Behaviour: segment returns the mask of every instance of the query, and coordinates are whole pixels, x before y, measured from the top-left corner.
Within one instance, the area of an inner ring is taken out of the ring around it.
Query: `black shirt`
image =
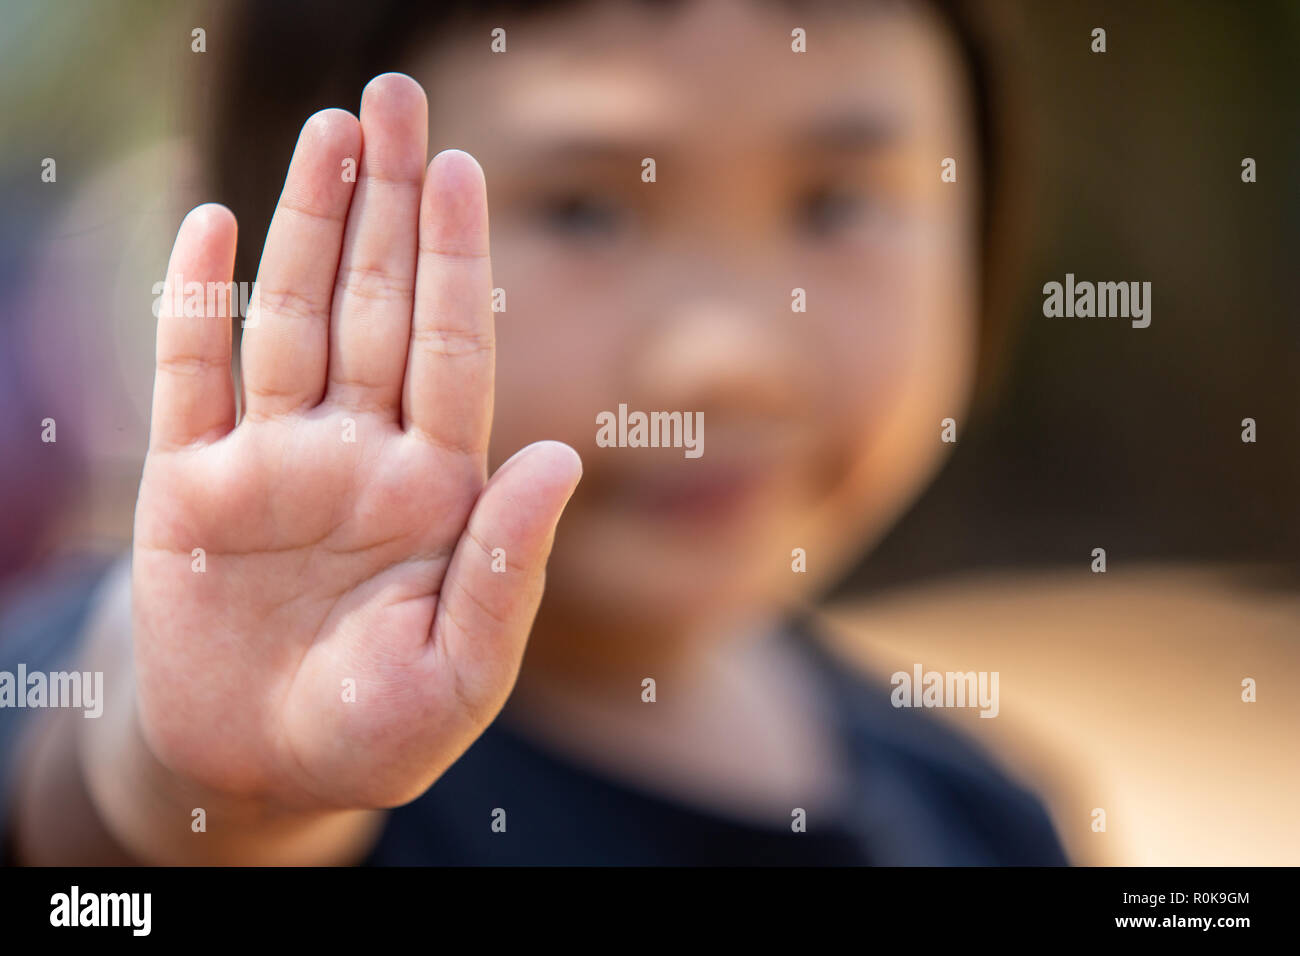
[[[376,865],[465,864],[656,865],[1059,865],[1067,862],[1045,810],[1035,797],[1009,780],[977,746],[918,709],[898,710],[889,705],[889,685],[867,681],[837,662],[803,622],[793,622],[787,637],[809,658],[831,704],[837,739],[855,781],[849,808],[834,820],[807,817],[805,832],[794,832],[791,817],[774,818],[769,827],[738,821],[645,792],[542,749],[498,720],[423,796],[394,812],[368,863]],[[505,810],[505,832],[492,830],[493,813]]]
[[[1061,865],[1067,862],[1050,820],[1036,797],[1009,779],[975,743],[921,710],[892,708],[887,685],[864,677],[835,660],[805,622],[795,621],[785,635],[809,660],[833,713],[833,734],[852,775],[851,800],[832,820],[808,813],[804,832],[795,832],[790,815],[764,826],[733,819],[644,791],[557,755],[515,731],[499,718],[422,797],[392,812],[367,865]],[[0,620],[0,669],[14,672],[20,660],[31,671],[71,666],[91,590],[103,571],[103,562],[91,562],[10,589]],[[7,825],[14,751],[24,711],[0,710],[0,826]]]

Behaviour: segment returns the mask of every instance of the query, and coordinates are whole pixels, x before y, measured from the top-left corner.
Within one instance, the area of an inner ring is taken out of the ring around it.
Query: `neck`
[[[589,612],[582,616],[558,602],[544,602],[532,632],[512,702],[518,700],[520,706],[536,697],[581,696],[590,701],[639,703],[642,681],[651,677],[658,684],[693,685],[728,655],[739,641],[766,626],[745,615],[716,615],[706,620],[694,615],[689,621],[667,617],[612,620],[607,624],[593,620]]]
[[[769,820],[776,807],[826,805],[837,783],[835,756],[828,741],[820,689],[792,648],[771,638],[776,617],[716,620],[708,627],[620,622],[605,629],[581,629],[553,605],[539,616],[519,679],[502,717],[518,732],[583,763],[687,801]],[[647,698],[646,677],[655,680],[653,704]]]

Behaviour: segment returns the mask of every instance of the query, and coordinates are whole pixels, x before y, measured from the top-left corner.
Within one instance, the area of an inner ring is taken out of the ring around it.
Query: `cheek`
[[[491,451],[493,468],[527,443],[543,439],[556,439],[570,444],[586,457],[596,432],[595,414],[618,401],[621,357],[628,325],[619,321],[623,306],[605,271],[570,255],[558,254],[551,244],[493,234],[494,284],[505,292],[506,310],[495,315],[497,348],[494,418]]]
[[[974,364],[977,289],[974,253],[961,228],[948,222],[914,223],[886,246],[854,252],[850,261],[827,264],[837,277],[823,276],[824,287],[834,292],[825,306],[834,319],[827,324],[823,348],[825,400],[830,419],[851,430],[858,444],[869,443],[874,432],[888,429],[892,417],[918,414],[922,408],[949,408],[945,414],[958,418],[965,404]]]
[[[940,420],[955,418],[961,436],[972,382],[976,352],[977,286],[973,246],[956,240],[962,231],[950,228],[944,234],[917,232],[909,243],[871,260],[855,282],[840,286],[841,298],[835,303],[837,320],[826,332],[832,345],[825,350],[829,370],[823,382],[830,443],[838,450],[828,465],[830,489],[815,520],[828,544],[851,541],[855,551],[884,531],[919,492],[952,446],[940,442]]]

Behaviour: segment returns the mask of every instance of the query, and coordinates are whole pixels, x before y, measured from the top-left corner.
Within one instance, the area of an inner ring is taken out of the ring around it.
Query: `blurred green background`
[[[963,430],[956,454],[915,508],[844,586],[856,593],[963,569],[1086,562],[1092,547],[1106,546],[1111,564],[1155,559],[1300,565],[1300,317],[1294,290],[1300,211],[1300,3],[1169,2],[996,3],[989,16],[1015,25],[993,57],[1000,88],[1013,97],[1024,146],[1008,158],[1032,242],[1012,309],[1017,328],[1000,393],[989,413]],[[0,156],[5,212],[0,230],[0,328],[6,504],[0,569],[8,573],[68,543],[116,550],[124,545],[145,441],[152,347],[151,283],[160,278],[175,224],[190,205],[213,196],[199,179],[192,143],[205,122],[216,60],[190,51],[190,30],[215,21],[221,4],[80,0],[7,2],[0,6],[0,114],[5,148]],[[1152,327],[1138,332],[1122,321],[1046,319],[1040,287],[1068,272],[1082,279],[1152,281]],[[47,414],[60,420],[59,446],[38,462],[12,451]],[[1089,32],[1098,25],[1109,33],[1105,56],[1089,52]],[[1239,164],[1248,155],[1258,162],[1258,183],[1242,184]],[[1240,421],[1258,421],[1258,443],[1242,444]],[[57,158],[57,183],[39,179],[44,157]],[[224,40],[209,32],[209,54]]]

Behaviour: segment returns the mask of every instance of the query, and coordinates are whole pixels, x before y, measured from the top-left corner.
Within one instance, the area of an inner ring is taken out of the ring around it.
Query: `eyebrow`
[[[541,135],[519,144],[514,151],[517,156],[527,156],[529,161],[547,161],[561,163],[613,161],[624,162],[630,157],[663,156],[672,150],[662,139],[657,141],[641,132],[593,132],[576,130],[559,135]],[[877,110],[846,110],[826,114],[800,129],[793,138],[793,145],[802,148],[815,148],[829,152],[853,153],[882,148],[900,139],[906,127],[902,119],[894,113]]]
[[[616,135],[573,133],[555,138],[542,138],[535,142],[521,144],[517,151],[521,155],[527,154],[530,161],[535,160],[562,162],[605,160],[624,160],[630,156],[656,156],[655,148],[643,136],[625,137]]]
[[[828,151],[858,152],[881,148],[897,141],[905,131],[905,123],[896,113],[877,110],[867,111],[853,110],[829,113],[818,118],[804,128],[796,140],[797,145],[815,147]]]

